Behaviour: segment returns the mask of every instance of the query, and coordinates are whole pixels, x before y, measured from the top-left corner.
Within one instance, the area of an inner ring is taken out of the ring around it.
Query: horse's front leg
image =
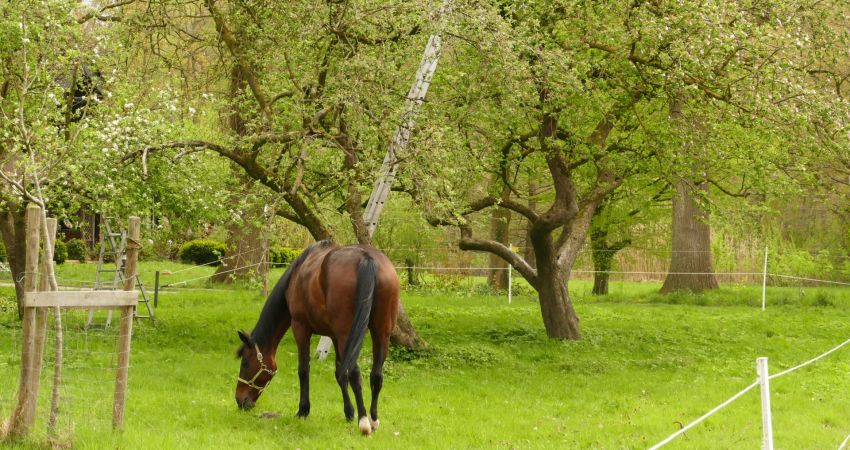
[[[310,353],[310,343],[312,331],[304,325],[293,321],[292,328],[298,351],[298,374],[300,386],[300,399],[297,417],[306,418],[310,412],[309,387]]]

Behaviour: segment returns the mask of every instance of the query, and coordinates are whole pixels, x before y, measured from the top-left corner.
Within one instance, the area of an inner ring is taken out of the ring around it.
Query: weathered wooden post
[[[60,398],[64,343],[61,307],[57,306],[52,308],[54,315],[54,365],[53,382],[49,417],[48,422],[48,431],[50,435],[55,435],[58,416]],[[44,252],[43,267],[40,290],[44,292],[58,290],[55,274],[53,257],[55,250],[57,219],[53,218],[46,218],[46,229],[45,246],[50,243],[50,252]],[[40,312],[40,316],[46,320],[48,308],[35,308]],[[46,332],[46,324],[40,329],[42,334]]]
[[[125,403],[131,344],[131,338],[134,310],[134,306],[122,306],[119,333],[118,362],[113,410],[113,429],[123,429]],[[132,215],[129,219],[129,229],[128,233],[126,251],[127,257],[124,276],[124,291],[132,291],[136,282],[138,254],[141,248],[140,241],[140,218]]]
[[[43,365],[43,357],[46,334],[48,310],[35,307],[34,312],[36,319],[34,348],[33,365],[33,369],[32,374],[36,381],[33,387],[34,395],[37,399],[38,390],[40,385],[39,381]],[[41,268],[40,277],[38,277],[38,291],[46,292],[51,290],[49,274],[52,273],[52,265],[53,261],[48,256],[47,248],[48,242],[55,243],[55,235],[57,224],[56,218],[47,218],[46,223],[48,236],[52,236],[49,240],[45,237],[42,243],[44,248],[40,263]],[[38,228],[41,232],[44,228],[39,220]],[[35,209],[41,214],[41,208]],[[48,253],[52,256],[53,250]]]
[[[36,408],[39,375],[41,364],[35,362],[36,354],[40,357],[40,352],[36,352],[37,312],[35,308],[25,306],[22,324],[22,341],[21,374],[16,405],[9,423],[8,436],[12,438],[19,438],[25,436],[29,431],[34,421]],[[39,236],[41,216],[40,207],[31,203],[26,209],[26,250],[24,292],[36,292],[38,266],[39,244]]]

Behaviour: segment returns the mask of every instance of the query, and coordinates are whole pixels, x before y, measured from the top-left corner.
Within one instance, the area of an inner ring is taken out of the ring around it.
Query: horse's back
[[[372,330],[390,332],[394,326],[398,312],[399,292],[399,283],[397,274],[393,265],[387,256],[373,247],[364,245],[353,245],[340,247],[328,245],[314,249],[301,266],[287,292],[287,299],[293,319],[309,323],[316,333],[326,334],[335,329],[344,328],[354,313],[360,263],[367,255],[374,261],[376,281],[370,324]]]
[[[322,283],[325,293],[325,304],[332,321],[336,318],[344,320],[352,314],[355,307],[359,266],[365,255],[374,260],[376,281],[370,324],[370,328],[377,327],[381,329],[388,327],[390,332],[394,326],[398,310],[399,294],[400,290],[398,276],[392,263],[386,255],[371,246],[361,245],[353,245],[338,248],[327,254],[322,265]]]

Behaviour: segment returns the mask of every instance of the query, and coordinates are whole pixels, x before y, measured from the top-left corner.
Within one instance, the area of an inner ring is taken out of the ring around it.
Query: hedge
[[[302,253],[303,249],[298,249],[279,246],[275,246],[269,249],[269,259],[272,266],[278,267],[287,265],[296,259]]]
[[[216,266],[221,264],[220,258],[224,256],[226,249],[225,243],[213,240],[205,239],[199,239],[186,242],[180,248],[178,255],[179,259],[185,263],[190,263],[198,265],[212,263],[211,265]]]

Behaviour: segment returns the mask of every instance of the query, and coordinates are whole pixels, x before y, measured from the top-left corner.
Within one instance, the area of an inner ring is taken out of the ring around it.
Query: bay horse
[[[332,338],[336,356],[336,379],[341,389],[346,420],[352,421],[354,412],[348,390],[349,382],[356,401],[359,429],[365,436],[377,429],[379,424],[377,404],[383,381],[383,365],[388,353],[390,335],[395,325],[399,307],[399,282],[394,266],[383,253],[367,245],[338,246],[328,241],[321,241],[307,248],[290,266],[277,283],[266,301],[256,325],[250,335],[240,330],[238,334],[242,344],[236,352],[241,364],[235,395],[237,405],[242,409],[251,409],[277,372],[276,350],[288,328],[292,328],[298,351],[298,375],[300,386],[300,400],[297,416],[305,419],[310,414],[309,383],[310,349],[311,338],[315,333]],[[367,327],[372,337],[373,359],[370,381],[372,395],[370,411],[367,415],[363,397],[360,370],[357,362]]]

